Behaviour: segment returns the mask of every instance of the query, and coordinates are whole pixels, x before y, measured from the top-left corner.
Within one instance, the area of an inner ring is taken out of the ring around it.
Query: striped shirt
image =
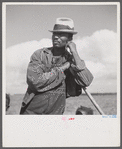
[[[72,96],[74,91],[77,91],[77,86],[81,87],[79,88],[85,87],[90,85],[93,79],[92,75],[85,65],[84,61],[82,59],[80,62],[77,67],[73,59],[73,57],[67,50],[62,56],[54,57],[52,53],[52,49],[54,48],[50,47],[52,48],[46,48],[35,51],[31,57],[30,62],[28,66],[27,73],[27,79],[28,89],[23,100],[23,102],[24,112],[20,112],[26,114],[61,114],[64,112],[65,104],[65,100],[67,96],[67,94]],[[63,64],[68,61],[69,61],[71,65],[69,69],[63,72],[60,68]]]

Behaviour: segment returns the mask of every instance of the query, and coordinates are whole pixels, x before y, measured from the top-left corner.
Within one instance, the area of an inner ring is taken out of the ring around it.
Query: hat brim
[[[59,33],[62,32],[74,34],[77,34],[77,31],[73,31],[65,30],[49,30],[49,32],[55,32],[53,33],[57,32]]]

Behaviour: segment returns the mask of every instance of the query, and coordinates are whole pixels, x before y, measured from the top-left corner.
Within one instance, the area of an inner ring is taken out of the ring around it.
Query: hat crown
[[[74,24],[73,20],[69,18],[61,17],[62,18],[58,18],[57,17],[56,22],[54,26],[53,30],[49,30],[49,31],[54,33],[55,32],[64,32],[73,34],[77,34],[77,31],[74,31]]]
[[[70,28],[74,28],[74,23],[72,19],[68,18],[57,18],[56,20],[56,24],[64,25],[65,26],[69,26]]]

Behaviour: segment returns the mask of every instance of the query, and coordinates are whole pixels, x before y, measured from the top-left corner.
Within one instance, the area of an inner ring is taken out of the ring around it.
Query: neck
[[[59,56],[63,55],[65,51],[65,47],[57,48],[58,47],[53,47],[53,48],[52,52],[54,56]]]

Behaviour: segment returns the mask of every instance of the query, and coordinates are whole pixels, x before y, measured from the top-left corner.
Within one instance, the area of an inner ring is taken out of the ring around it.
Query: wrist
[[[75,56],[79,56],[77,50],[76,49],[72,49],[72,51],[71,51],[74,57]]]
[[[62,66],[58,68],[63,71],[69,68],[70,67],[70,63],[68,62],[67,62]]]

